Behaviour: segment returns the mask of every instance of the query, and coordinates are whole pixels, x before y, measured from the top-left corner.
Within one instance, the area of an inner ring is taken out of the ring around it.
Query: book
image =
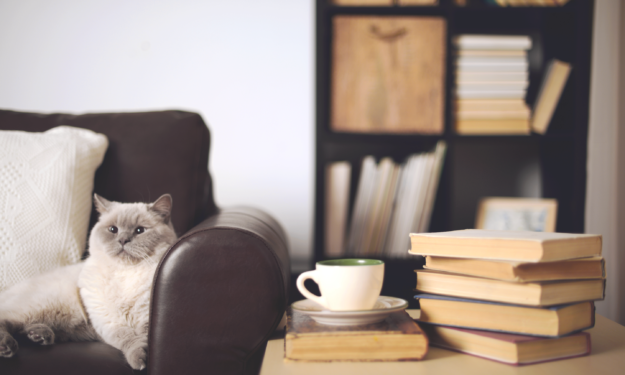
[[[416,270],[417,277],[416,290],[422,293],[436,294],[504,303],[532,306],[552,306],[562,304],[603,299],[605,292],[605,279],[600,279],[536,282],[520,283],[462,275],[430,270]]]
[[[527,50],[474,50],[460,49],[456,51],[456,55],[462,57],[523,57],[527,57]]]
[[[391,205],[394,198],[399,168],[390,157],[385,157],[380,162],[378,166],[378,171],[371,209],[366,219],[367,220],[360,250],[360,255],[375,255],[381,253],[383,244],[391,213]]]
[[[400,5],[434,5],[438,4],[438,0],[380,0],[335,0],[331,1],[336,5],[347,6],[391,6],[397,2]]]
[[[533,131],[540,134],[545,134],[558,103],[571,70],[571,64],[554,59],[549,63],[534,106],[531,126]]]
[[[361,247],[361,242],[362,236],[365,230],[366,221],[369,214],[371,202],[373,199],[377,170],[376,162],[374,156],[367,156],[362,160],[360,175],[350,221],[348,236],[347,251],[349,255],[355,255]]]
[[[523,90],[527,89],[529,82],[520,80],[518,81],[465,81],[457,82],[456,88],[459,90],[493,91],[504,90]]]
[[[456,71],[456,82],[461,83],[465,81],[490,81],[494,82],[503,81],[520,81],[529,82],[529,74],[527,70],[523,71],[509,72],[495,72],[489,71],[485,72],[473,71]]]
[[[571,304],[558,305],[546,308],[531,307],[469,299],[428,294],[419,294],[414,297],[419,300],[420,308],[419,322],[458,327],[530,335],[555,337],[569,334],[593,327],[595,323],[595,316],[594,303],[590,301]]]
[[[453,231],[433,233],[411,233],[411,254],[467,258],[537,262],[552,261],[597,256],[601,256],[602,244],[602,235],[588,234],[575,234],[565,233],[470,229]]]
[[[458,113],[466,112],[481,111],[479,112],[490,111],[498,111],[502,112],[513,111],[524,111],[529,119],[530,112],[529,108],[523,99],[509,99],[505,100],[497,99],[460,99],[454,101],[455,109]]]
[[[464,34],[456,36],[453,40],[454,45],[460,49],[487,50],[529,50],[532,46],[532,41],[529,36],[517,35],[484,35]]]
[[[444,127],[445,80],[446,72],[446,21],[443,17],[429,16],[374,16],[338,15],[332,18],[333,26],[332,30],[330,128],[335,132],[411,134],[442,134]]]
[[[413,225],[413,229],[407,233],[414,232],[420,233],[428,231],[433,209],[439,182],[447,149],[447,144],[443,141],[439,141],[434,152],[434,163],[431,172],[431,174],[427,188],[424,206],[421,214],[417,213],[415,214],[419,216],[418,222]],[[407,249],[403,249],[403,254],[407,256]],[[406,238],[404,231],[403,237]]]
[[[605,278],[605,263],[603,257],[593,257],[551,262],[529,263],[506,261],[496,261],[479,259],[456,258],[432,256],[426,256],[424,268],[429,269],[508,281],[523,282],[583,279],[598,279]]]
[[[327,257],[338,257],[344,254],[346,226],[349,202],[349,198],[351,171],[351,164],[346,161],[332,162],[326,166],[325,218],[324,222],[325,230],[325,243],[324,252]]]
[[[455,130],[457,134],[473,135],[482,134],[498,134],[521,135],[525,135],[530,134],[530,128],[529,119],[518,118],[482,119],[468,119],[458,118],[455,123]]]
[[[455,62],[458,70],[466,70],[465,68],[477,67],[484,68],[484,70],[492,70],[497,71],[499,67],[507,66],[511,68],[515,67],[515,70],[526,70],[528,66],[527,56],[473,56],[459,55]]]
[[[403,167],[402,179],[397,194],[397,203],[391,221],[389,237],[386,244],[385,253],[393,257],[400,257],[404,255],[409,244],[408,238],[404,234],[410,232],[413,226],[414,214],[418,211],[422,201],[425,196],[425,185],[424,181],[429,178],[431,165],[431,159],[427,154],[423,153],[410,156]]]
[[[506,110],[504,111],[493,110],[489,111],[457,111],[455,115],[457,120],[501,120],[516,119],[525,120],[529,124],[530,114],[529,110]]]
[[[511,334],[429,325],[424,324],[423,328],[430,340],[431,345],[472,355],[512,365],[526,365],[587,355],[591,353],[591,340],[589,332],[581,332],[573,335],[555,338],[549,338]]]
[[[285,356],[286,360],[311,361],[401,361],[420,360],[426,355],[428,348],[428,339],[419,326],[405,311],[393,312],[382,322],[364,325],[352,326],[336,326],[319,324],[306,315],[293,310],[290,306],[287,310],[287,319],[285,341]]]
[[[456,65],[456,75],[463,75],[469,73],[481,73],[479,72],[488,73],[494,72],[507,73],[514,73],[521,74],[527,71],[529,66],[527,62],[523,64],[474,64]]]
[[[439,141],[433,152],[418,154],[410,157],[402,168],[403,170],[397,191],[393,213],[388,232],[388,237],[385,245],[384,254],[391,257],[407,257],[410,244],[410,239],[407,233],[414,232],[422,232],[427,230],[431,217],[446,151],[446,145],[445,141]]]
[[[458,99],[521,99],[525,98],[526,93],[526,89],[506,89],[502,88],[500,89],[496,88],[488,89],[487,87],[479,88],[457,87],[455,90],[455,97]]]

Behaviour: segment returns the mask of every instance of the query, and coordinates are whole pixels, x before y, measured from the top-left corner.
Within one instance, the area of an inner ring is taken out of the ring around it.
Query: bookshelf
[[[334,161],[349,161],[352,167],[352,183],[350,187],[350,212],[355,196],[362,158],[370,154],[377,158],[388,157],[399,163],[411,154],[432,150],[440,139],[447,143],[447,152],[435,201],[429,232],[473,228],[479,199],[486,196],[520,197],[527,196],[558,199],[557,232],[583,233],[586,185],[586,171],[592,25],[594,2],[587,0],[573,0],[561,7],[496,7],[481,1],[467,1],[467,6],[457,6],[453,0],[440,0],[435,6],[336,6],[329,0],[316,0],[316,111],[314,261],[326,259],[324,252],[325,166]],[[331,129],[332,85],[333,19],[342,16],[436,16],[446,20],[446,42],[444,92],[444,129],[441,134],[392,134],[336,132]],[[548,62],[554,58],[571,63],[573,69],[545,135],[458,135],[453,128],[454,51],[452,37],[462,34],[529,35],[534,44],[528,53],[529,79],[526,101],[531,108],[536,98]],[[416,303],[412,299],[415,276],[413,270],[422,266],[420,259],[384,259],[387,265],[383,295],[406,298],[414,308]]]

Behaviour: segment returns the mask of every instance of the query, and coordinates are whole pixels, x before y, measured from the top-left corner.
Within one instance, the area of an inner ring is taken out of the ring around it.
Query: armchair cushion
[[[55,268],[77,262],[85,250],[95,171],[102,162],[108,144],[107,137],[89,130],[63,126],[40,133],[31,133],[20,131],[0,131],[0,291],[27,278]]]

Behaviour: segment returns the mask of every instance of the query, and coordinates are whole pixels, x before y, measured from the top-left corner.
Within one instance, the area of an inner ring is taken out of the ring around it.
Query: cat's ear
[[[108,201],[108,200],[94,193],[94,204],[97,211],[101,214],[107,212],[110,208],[112,204],[112,202]]]
[[[153,203],[150,206],[150,210],[156,213],[164,218],[165,222],[168,222],[171,213],[172,205],[172,198],[170,194],[165,194],[160,197]]]

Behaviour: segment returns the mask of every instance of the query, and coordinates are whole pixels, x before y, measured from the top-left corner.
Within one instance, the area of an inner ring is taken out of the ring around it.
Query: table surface
[[[425,358],[421,361],[407,362],[303,362],[284,360],[284,336],[269,340],[260,374],[264,375],[355,374],[361,375],[374,374],[438,374],[457,373],[465,375],[505,374],[519,374],[546,375],[563,374],[570,375],[581,374],[585,375],[596,374],[625,374],[625,327],[597,314],[595,327],[589,330],[591,336],[592,350],[589,356],[568,359],[525,366],[512,366],[468,355],[434,347],[430,347]],[[419,310],[407,310],[413,318],[419,317]]]

